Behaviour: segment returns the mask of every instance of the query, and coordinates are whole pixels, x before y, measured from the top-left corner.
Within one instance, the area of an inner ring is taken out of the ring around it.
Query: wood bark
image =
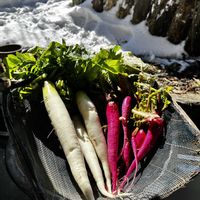
[[[131,20],[132,24],[138,24],[145,20],[147,26],[150,33],[153,35],[165,37],[172,43],[179,44],[184,41],[185,43],[185,51],[191,56],[200,56],[200,0],[92,0],[93,7],[96,11],[101,12],[105,10],[111,10],[114,6],[118,6],[116,16],[121,19],[131,15]],[[76,1],[82,1],[78,0]]]

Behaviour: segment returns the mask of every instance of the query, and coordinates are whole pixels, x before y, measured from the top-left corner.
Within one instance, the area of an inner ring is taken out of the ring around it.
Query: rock
[[[126,17],[126,16],[130,14],[130,10],[132,9],[132,5],[133,6],[135,1],[133,0],[123,0],[121,4],[120,3],[119,8],[116,15],[117,15],[118,18],[122,19]]]
[[[196,78],[194,77],[199,78],[200,76],[200,60],[195,60],[191,63],[190,63],[188,67],[182,71],[181,71],[179,76],[183,77],[192,78]],[[200,86],[199,84],[199,88],[200,90]]]
[[[175,0],[174,1],[164,0],[158,1],[160,0],[152,0],[151,12],[150,12],[148,17],[147,18],[147,24],[149,28],[149,30],[152,35],[161,36],[165,37],[171,24],[172,20],[177,8],[177,1]]]
[[[104,8],[103,10],[104,4],[104,0],[92,0],[92,5],[94,10],[98,12],[103,12]]]
[[[195,11],[193,13],[193,17],[190,30],[189,29],[188,39],[186,40],[185,49],[188,54],[192,56],[199,56],[200,54],[200,22],[200,1],[197,2],[195,1],[197,3],[195,7]]]
[[[185,40],[185,52],[190,56],[200,56],[200,0],[122,0],[117,11],[116,16],[121,19],[122,19],[131,14],[133,15],[131,21],[133,24],[137,24],[146,19],[146,24],[148,27],[150,33],[157,36],[166,37],[170,42],[175,44],[179,44]],[[92,0],[93,7],[97,12],[101,12],[104,10],[109,10],[117,5],[118,0]],[[85,0],[73,0],[73,2],[79,3]]]
[[[175,44],[178,44],[186,38],[190,29],[192,21],[193,13],[193,11],[195,0],[182,0],[182,3],[179,3],[177,7],[177,9],[174,15],[170,26],[167,34],[168,38],[169,41]]]
[[[151,8],[151,0],[136,0],[134,5],[134,9],[132,18],[132,22],[133,24],[137,24],[146,19],[147,15],[149,12]]]
[[[116,5],[116,4],[118,0],[105,0],[104,10],[109,10]]]
[[[72,0],[73,4],[74,5],[78,5],[84,2],[86,0]]]

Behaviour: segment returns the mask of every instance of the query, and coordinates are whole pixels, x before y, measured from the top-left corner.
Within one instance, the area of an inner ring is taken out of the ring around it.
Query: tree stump
[[[184,46],[186,53],[190,56],[199,56],[200,54],[200,0],[175,0],[171,1],[167,0],[124,0],[118,5],[119,0],[93,0],[93,7],[96,11],[101,12],[104,10],[111,10],[114,6],[118,6],[116,16],[121,19],[131,15],[131,21],[133,24],[137,24],[145,20],[148,27],[150,33],[153,35],[165,37],[172,43],[179,44],[185,40],[185,46]]]

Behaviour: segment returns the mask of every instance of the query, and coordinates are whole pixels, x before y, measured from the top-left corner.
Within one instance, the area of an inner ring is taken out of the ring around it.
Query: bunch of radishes
[[[84,160],[85,159],[96,182],[98,188],[101,193],[105,196],[112,198],[116,197],[111,191],[111,179],[108,158],[106,139],[103,134],[103,133],[99,117],[95,107],[93,103],[86,93],[82,91],[77,91],[76,96],[76,103],[80,112],[81,116],[78,113],[71,117],[68,111],[60,96],[51,82],[45,81],[43,89],[43,95],[44,103],[52,124],[54,128],[62,147],[74,178],[82,191],[87,200],[94,199],[93,191],[89,179]],[[104,183],[104,178],[105,176],[106,183]],[[84,121],[80,120],[82,115],[83,120]]]
[[[16,55],[10,55],[4,59],[5,70],[4,74],[16,84],[17,91],[18,100],[22,101],[26,98],[40,99],[42,95],[45,106],[53,127],[59,140],[68,162],[73,176],[84,195],[86,199],[90,200],[94,199],[93,191],[91,186],[85,160],[101,194],[107,197],[113,198],[120,196],[128,195],[126,188],[133,183],[138,171],[138,165],[140,161],[146,157],[162,136],[164,124],[164,120],[161,118],[162,112],[170,103],[167,97],[170,88],[155,88],[153,77],[146,73],[142,66],[136,64],[130,65],[125,64],[123,55],[120,47],[116,46],[110,49],[102,49],[96,54],[90,53],[83,47],[78,45],[68,46],[63,40],[62,44],[55,42],[51,42],[47,48],[37,47],[31,49],[27,52],[21,53],[17,52]],[[105,133],[102,131],[105,126],[107,127]],[[128,180],[132,180],[130,185]]]
[[[164,120],[156,113],[149,113],[133,109],[133,103],[134,96],[125,96],[121,104],[114,99],[110,98],[106,101],[106,110],[105,110],[107,130],[105,135],[104,135],[100,117],[94,104],[90,97],[83,91],[77,91],[75,96],[78,112],[71,116],[61,98],[52,83],[45,81],[43,89],[43,95],[44,101],[47,111],[62,147],[73,175],[80,188],[87,199],[94,199],[91,185],[88,176],[84,160],[85,160],[93,176],[97,186],[102,195],[112,198],[127,195],[125,187],[132,177],[132,184],[138,171],[138,163],[151,151],[162,136],[164,124]],[[129,122],[133,114],[138,115],[142,119],[140,123],[131,127],[130,129]]]
[[[162,136],[163,132],[164,124],[164,120],[157,114],[150,113],[138,111],[134,111],[132,107],[132,102],[133,100],[131,96],[126,96],[123,101],[121,106],[116,102],[112,101],[108,102],[106,110],[107,122],[108,129],[107,132],[107,140],[108,156],[108,160],[111,172],[112,178],[112,193],[117,194],[122,191],[123,191],[125,186],[129,181],[133,175],[132,184],[135,178],[138,171],[138,163],[154,148],[156,144]],[[131,116],[131,112],[135,112],[143,117],[143,121],[141,125],[130,128],[128,125]],[[120,145],[119,144],[123,138],[123,144],[121,149],[119,150]],[[123,137],[121,137],[120,126],[122,126]],[[118,180],[120,176],[120,181]]]

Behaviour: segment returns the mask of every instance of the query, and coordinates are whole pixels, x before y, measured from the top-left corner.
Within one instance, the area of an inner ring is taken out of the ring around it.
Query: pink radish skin
[[[148,130],[147,133],[146,137],[141,147],[138,152],[136,157],[138,158],[136,159],[134,159],[127,172],[124,178],[123,179],[122,183],[120,185],[120,190],[122,190],[126,183],[127,183],[128,179],[133,171],[134,171],[136,167],[137,161],[140,162],[146,155],[150,150],[151,148],[151,144],[153,137],[151,130]]]
[[[137,159],[134,159],[132,163],[122,181],[120,185],[120,191],[123,189],[128,180],[128,179],[132,173],[135,169],[137,164],[137,160],[139,163],[149,152],[155,145],[160,136],[161,136],[163,128],[163,121],[161,118],[157,118],[157,117],[153,119],[147,119],[148,123],[149,121],[149,126],[145,139],[143,143],[138,151],[137,155]]]
[[[164,127],[164,120],[162,118],[158,117],[152,119],[150,119],[152,118],[148,119],[149,123],[149,129],[151,129],[154,134],[155,132],[155,134],[152,140],[151,145],[154,146],[155,146],[155,145],[158,140],[162,136]]]
[[[143,143],[145,139],[146,135],[146,134],[143,129],[140,129],[135,136],[134,136],[137,149],[137,152],[139,150]]]
[[[118,154],[119,140],[120,127],[120,123],[119,116],[120,118],[118,106],[114,101],[110,101],[112,102],[108,102],[106,109],[106,115],[108,128],[107,129],[107,140],[108,156],[108,160],[111,173],[112,181],[112,192],[115,193],[117,192],[117,184],[118,180],[117,167]]]
[[[124,135],[124,140],[121,154],[119,155],[122,155],[122,158],[125,164],[126,170],[127,170],[130,164],[131,160],[131,145],[129,141],[129,135],[130,135],[128,127],[128,120],[130,116],[131,111],[132,99],[130,96],[126,96],[123,101],[122,104],[122,114],[121,118],[120,118],[122,122],[122,126]]]
[[[124,144],[123,148],[123,152],[122,157],[125,164],[125,169],[127,172],[129,165],[130,167],[131,157],[131,145],[128,139],[128,137]]]
[[[144,129],[142,129],[138,131],[137,127],[133,132],[132,134],[131,141],[132,148],[136,165],[135,170],[135,171],[132,183],[134,183],[134,181],[138,171],[138,159],[137,155],[138,151],[142,145],[146,136],[145,132],[142,130]]]
[[[138,158],[137,151],[137,147],[136,143],[135,138],[136,137],[132,136],[131,140],[132,150],[133,148],[134,159],[136,164],[134,165],[136,165],[135,169],[134,178],[133,176],[133,181],[131,182],[134,182],[136,175],[138,171]]]

